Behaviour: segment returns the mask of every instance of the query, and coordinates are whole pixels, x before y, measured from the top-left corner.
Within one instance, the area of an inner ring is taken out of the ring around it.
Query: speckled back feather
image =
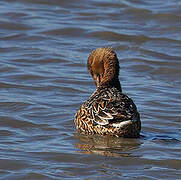
[[[76,113],[75,121],[78,131],[85,134],[96,134],[117,136],[128,137],[138,137],[141,129],[139,115],[137,111],[136,107],[132,100],[127,96],[123,94],[115,88],[105,88],[100,90],[96,90],[94,94],[81,106],[80,110]]]

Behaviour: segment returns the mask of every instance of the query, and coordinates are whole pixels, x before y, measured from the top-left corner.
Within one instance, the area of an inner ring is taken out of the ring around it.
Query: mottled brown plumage
[[[96,90],[90,98],[82,105],[78,111],[75,116],[75,124],[78,132],[85,134],[93,134],[108,135],[120,137],[139,137],[139,135],[141,128],[140,116],[134,103],[128,96],[122,93],[122,91],[118,76],[119,76],[119,62],[115,53],[111,48],[98,48],[91,53],[88,59],[88,70],[92,76],[97,86]]]

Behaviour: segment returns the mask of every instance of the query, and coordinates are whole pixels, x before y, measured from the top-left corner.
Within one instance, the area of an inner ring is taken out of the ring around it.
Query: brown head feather
[[[120,90],[121,90],[121,87],[118,76],[119,76],[119,62],[117,58],[116,54],[112,49],[112,48],[107,47],[109,48],[99,48],[91,52],[91,53],[89,56],[87,66],[88,66],[88,70],[93,77],[94,79],[94,76],[98,76],[101,77],[100,82],[98,88],[109,87],[109,86],[114,87],[115,87]],[[98,85],[97,81],[96,84]],[[94,80],[96,81],[95,78]]]

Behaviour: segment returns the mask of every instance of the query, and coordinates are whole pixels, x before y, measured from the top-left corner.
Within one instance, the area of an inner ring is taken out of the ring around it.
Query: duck
[[[119,61],[116,54],[111,47],[104,47],[102,48],[97,48],[91,52],[88,58],[87,65],[88,71],[91,75],[95,83],[96,87],[95,92],[91,95],[89,99],[83,103],[75,115],[74,121],[78,133],[86,135],[91,135],[112,136],[130,138],[136,138],[140,137],[141,126],[140,115],[135,104],[132,99],[122,92],[122,88],[119,79],[119,72],[120,68],[119,65]]]

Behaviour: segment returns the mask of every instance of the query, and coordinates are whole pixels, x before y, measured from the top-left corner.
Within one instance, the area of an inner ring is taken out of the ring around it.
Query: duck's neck
[[[101,82],[99,87],[97,88],[100,89],[108,87],[113,87],[117,88],[121,93],[122,91],[122,90],[120,82],[118,77],[116,78],[112,78],[114,79],[108,80],[106,81],[105,79]]]

